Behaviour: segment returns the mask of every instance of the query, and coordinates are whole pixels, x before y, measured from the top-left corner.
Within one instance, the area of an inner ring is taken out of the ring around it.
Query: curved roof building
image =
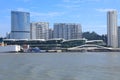
[[[15,11],[11,11],[11,38],[14,39],[30,39],[30,13],[26,12]]]

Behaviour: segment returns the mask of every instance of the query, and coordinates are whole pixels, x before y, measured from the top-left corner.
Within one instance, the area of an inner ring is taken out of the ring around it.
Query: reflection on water
[[[60,53],[62,54],[54,53],[45,53],[41,54],[0,54],[0,80],[120,80],[120,53]]]

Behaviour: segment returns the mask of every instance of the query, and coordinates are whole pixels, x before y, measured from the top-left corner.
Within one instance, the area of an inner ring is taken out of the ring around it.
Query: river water
[[[84,53],[80,53],[76,52],[77,53],[30,53],[24,54],[6,53],[1,53],[0,56],[0,80],[120,80],[120,53],[118,52],[113,52],[115,53],[110,52],[106,53],[107,52],[98,53],[100,52],[95,53],[95,52]]]

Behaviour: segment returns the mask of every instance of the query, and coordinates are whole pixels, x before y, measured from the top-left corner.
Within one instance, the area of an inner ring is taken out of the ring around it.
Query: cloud
[[[15,9],[18,11],[22,11],[27,12],[25,11],[29,12],[31,10],[24,8],[19,8]]]
[[[83,27],[83,32],[90,31],[90,32],[94,31],[99,34],[101,35],[102,34],[107,34],[107,25],[85,25],[87,24],[81,26],[83,26],[82,29]]]
[[[15,0],[17,1],[28,2],[32,1],[30,0]]]
[[[81,8],[81,4],[91,3],[92,1],[92,3],[102,1],[100,0],[61,0],[64,2],[61,4],[57,4],[58,7],[62,7],[68,9],[73,9],[71,10],[76,9],[80,9]]]
[[[35,11],[29,9],[23,8],[18,8],[15,10],[19,11],[30,12],[31,17],[40,17],[38,16],[43,17],[52,17],[59,16],[64,14],[64,12],[47,12],[45,13],[41,12],[43,13]]]
[[[68,9],[80,9],[80,5],[70,4],[72,5],[65,4],[67,5],[61,4],[60,4],[56,6]]]
[[[24,8],[15,8],[17,9],[13,8],[8,9],[5,11],[9,12],[14,11],[21,11],[26,12],[30,12],[30,9]]]
[[[32,0],[23,0],[24,2],[28,2]]]
[[[53,19],[57,17],[63,16],[63,15],[67,13],[65,12],[52,11],[48,12],[50,11],[46,12],[34,11],[33,7],[32,7],[28,9],[26,8],[22,8],[12,9],[18,11],[29,12],[31,17],[31,21],[35,21],[40,20],[47,21],[51,19]],[[11,9],[8,9],[8,11],[11,11]]]
[[[68,3],[80,3],[84,1],[82,0],[63,0],[63,2]]]
[[[32,18],[33,17],[40,17],[38,16],[43,17],[51,17],[60,16],[66,13],[64,12],[56,12],[58,11],[54,12],[56,11],[43,13],[42,11],[42,13],[40,12],[34,11],[29,8],[30,9],[22,8],[18,8],[15,10],[20,11],[29,12]]]
[[[111,7],[110,9],[108,8],[109,9],[105,8],[101,9],[103,8],[99,9],[96,9],[96,11],[101,12],[105,12],[115,10],[117,9],[112,9]]]
[[[62,12],[49,12],[45,13],[37,12],[30,12],[32,17],[52,17],[59,16],[65,14]]]
[[[102,0],[63,0],[63,2],[68,3],[81,3],[86,2],[84,3],[89,2],[98,2]]]

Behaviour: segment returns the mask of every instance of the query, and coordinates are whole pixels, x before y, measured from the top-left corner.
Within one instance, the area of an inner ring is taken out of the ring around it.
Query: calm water
[[[120,53],[60,53],[62,54],[56,53],[45,53],[41,54],[37,53],[29,54],[13,54],[7,53],[2,54],[1,52],[0,57],[0,80],[120,80]]]

